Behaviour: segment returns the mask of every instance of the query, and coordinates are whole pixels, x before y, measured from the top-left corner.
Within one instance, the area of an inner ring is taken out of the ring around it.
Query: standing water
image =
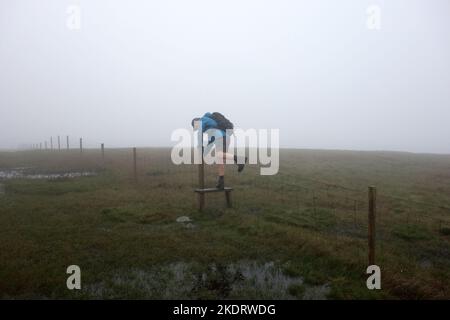
[[[33,168],[23,167],[18,168],[6,169],[0,169],[0,180],[21,179],[53,179],[72,178],[90,176],[96,175],[96,173],[91,171],[79,172],[71,172],[49,173],[34,173],[26,172]]]

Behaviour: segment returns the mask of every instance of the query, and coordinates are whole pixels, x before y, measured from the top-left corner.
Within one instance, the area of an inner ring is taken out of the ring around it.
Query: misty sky
[[[329,149],[386,150],[450,153],[450,4],[449,0],[385,1],[213,0],[123,1],[113,0],[0,0],[0,148],[15,148],[21,144],[38,143],[57,135],[70,136],[73,141],[82,135],[87,146],[96,146],[103,141],[106,146],[169,146],[173,129],[190,126],[191,119],[208,111],[221,111],[241,128],[279,128],[281,147]],[[367,8],[372,3],[381,8],[381,30],[371,30],[366,26]],[[81,8],[81,30],[72,30],[67,27],[67,7],[74,4]]]

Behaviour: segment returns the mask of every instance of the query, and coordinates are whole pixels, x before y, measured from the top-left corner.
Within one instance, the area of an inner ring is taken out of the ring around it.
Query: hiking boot
[[[235,164],[236,163],[238,166],[238,172],[242,172],[245,166],[245,163],[247,163],[247,159],[248,160],[246,156],[243,165],[242,163],[238,163],[236,154],[234,157]]]
[[[218,181],[216,187],[216,188],[222,190],[224,189],[224,176],[220,176],[218,177]]]

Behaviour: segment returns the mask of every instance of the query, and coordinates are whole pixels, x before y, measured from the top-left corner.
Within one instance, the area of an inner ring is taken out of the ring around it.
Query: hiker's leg
[[[221,189],[225,188],[224,187],[224,183],[225,167],[225,162],[223,161],[222,163],[218,163],[216,164],[218,173],[218,178],[216,188]]]
[[[216,142],[216,155],[217,159],[218,181],[216,187],[220,189],[224,189],[224,176],[225,172],[226,154],[227,146],[226,141],[223,137],[222,139],[218,139]]]
[[[216,145],[216,149],[217,155],[219,159],[223,159],[223,162],[225,165],[226,161],[227,160],[233,160],[234,162],[235,158],[234,155],[228,152],[230,140],[230,138],[226,136],[224,136]]]
[[[218,177],[219,176],[224,176],[225,172],[225,165],[223,164],[217,164]]]
[[[217,162],[217,167],[218,175],[219,177],[224,176],[225,172],[226,157],[226,153],[221,150],[220,151],[220,147],[218,151],[216,148],[217,155],[217,159],[222,160]],[[222,143],[219,144],[222,145]]]
[[[217,157],[221,160],[221,164],[225,164],[227,160],[231,160],[238,165],[238,172],[241,172],[244,168],[246,161],[247,163],[247,159],[246,157],[243,159],[239,160],[236,155],[234,155],[228,152],[229,144],[230,140],[229,137],[223,137],[221,142],[217,141],[216,148]],[[222,171],[219,171],[219,177],[221,176],[220,173],[224,174],[224,167]],[[222,168],[218,169],[222,170]]]
[[[233,160],[234,162],[234,155],[228,152],[218,151],[217,154],[218,158],[223,159],[223,162],[226,163],[226,160]]]
[[[247,163],[247,157],[238,158],[237,156],[233,154],[228,152],[224,153],[218,152],[218,158],[223,159],[223,163],[227,163],[226,159],[227,160],[232,160],[231,164],[232,163],[234,163],[239,165]]]

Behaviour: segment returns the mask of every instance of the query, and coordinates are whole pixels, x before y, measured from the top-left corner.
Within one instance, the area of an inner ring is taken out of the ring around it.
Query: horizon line
[[[279,147],[280,150],[298,150],[321,151],[335,151],[354,152],[391,153],[403,153],[423,155],[445,155],[449,156],[450,152],[431,152],[417,151],[395,150],[378,149],[374,150],[364,149],[349,149],[327,148],[319,148],[297,147]],[[0,152],[27,152],[34,151],[63,152],[68,150],[66,147],[60,149],[56,148],[38,149],[16,148],[0,148]],[[130,149],[135,147],[142,149],[169,149],[174,147],[172,146],[117,146],[109,147],[105,146],[105,149]],[[100,147],[83,146],[83,150],[93,150],[100,149]],[[80,148],[69,148],[69,152],[70,151],[78,151]],[[250,147],[253,149],[259,147]]]

